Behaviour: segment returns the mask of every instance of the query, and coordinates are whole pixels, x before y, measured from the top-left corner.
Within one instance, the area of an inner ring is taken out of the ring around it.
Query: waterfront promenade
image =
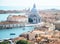
[[[10,21],[6,21],[4,22],[0,22],[0,29],[2,29],[7,28],[7,29],[11,28],[22,27],[29,27],[34,26],[32,27],[42,26],[44,24],[40,23],[36,24],[31,24],[22,22]]]

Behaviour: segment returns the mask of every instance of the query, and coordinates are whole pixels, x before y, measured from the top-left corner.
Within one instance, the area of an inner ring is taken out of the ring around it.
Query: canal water
[[[7,29],[0,29],[0,40],[12,38],[18,37],[19,35],[26,32],[31,31],[35,28],[33,27],[25,27],[23,28],[22,26],[21,28],[17,28]],[[5,21],[10,14],[0,14],[0,21]],[[16,15],[15,14],[12,14],[12,15]],[[16,14],[17,15],[18,15],[20,14]],[[10,34],[13,33],[12,35]]]
[[[0,40],[12,38],[18,37],[19,35],[26,32],[31,31],[35,28],[33,27],[23,27],[25,28],[21,27],[23,28],[16,28],[8,29],[4,29],[0,30]],[[11,33],[14,33],[14,35],[11,35]]]

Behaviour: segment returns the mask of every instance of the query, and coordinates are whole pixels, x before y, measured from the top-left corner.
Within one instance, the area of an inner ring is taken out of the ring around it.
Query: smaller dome
[[[37,13],[36,5],[34,3],[32,10],[31,8],[31,12],[35,13],[36,11]]]

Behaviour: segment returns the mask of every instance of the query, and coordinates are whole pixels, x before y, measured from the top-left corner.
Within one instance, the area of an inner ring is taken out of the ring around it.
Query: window
[[[30,23],[33,22],[33,21],[30,17],[28,20]]]

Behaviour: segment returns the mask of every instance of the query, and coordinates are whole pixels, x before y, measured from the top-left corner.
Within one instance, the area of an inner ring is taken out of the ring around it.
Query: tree
[[[2,41],[4,42],[0,42],[0,44],[10,44],[10,42],[8,41]]]
[[[15,43],[17,44],[29,44],[29,42],[25,40],[20,40]]]

